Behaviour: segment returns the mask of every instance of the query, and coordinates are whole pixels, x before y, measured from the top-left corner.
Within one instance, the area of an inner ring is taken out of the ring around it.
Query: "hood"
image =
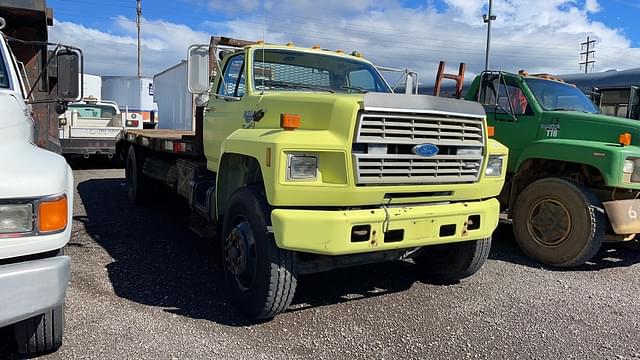
[[[64,158],[51,152],[39,148],[33,144],[33,124],[30,117],[28,108],[11,94],[0,93],[0,107],[3,111],[0,115],[0,199],[28,198],[59,194],[65,191],[67,185],[68,167]]]
[[[574,111],[554,111],[552,112],[545,112],[542,117],[542,127],[555,123],[559,123],[560,129],[558,137],[566,139],[572,139],[593,141],[609,143],[617,143],[620,134],[629,132],[632,136],[632,145],[640,145],[640,121],[599,114],[591,114]]]
[[[65,191],[68,183],[69,169],[64,157],[40,148],[26,141],[19,144],[14,142],[14,144],[0,143],[0,163],[2,167],[0,174],[0,199],[13,199],[38,197],[59,194]]]

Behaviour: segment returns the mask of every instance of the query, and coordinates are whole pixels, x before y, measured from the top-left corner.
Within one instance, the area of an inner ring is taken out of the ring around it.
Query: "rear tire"
[[[251,187],[238,190],[232,195],[223,220],[222,243],[223,269],[225,282],[232,301],[248,318],[254,320],[272,318],[288,308],[294,296],[297,284],[297,269],[295,253],[278,248],[272,235],[266,230],[270,223],[270,211],[264,197],[258,189]]]
[[[145,158],[143,151],[131,145],[128,150],[125,169],[125,173],[129,199],[132,204],[140,205],[146,203],[149,198],[149,181],[142,171]]]
[[[523,252],[536,261],[549,265],[559,267],[573,267],[581,265],[595,256],[602,244],[607,223],[601,203],[594,193],[588,189],[564,179],[556,178],[546,178],[534,182],[527,186],[518,197],[515,203],[513,222],[513,226],[516,239]]]
[[[64,325],[65,321],[64,316],[64,304],[48,310],[43,314],[22,321],[14,325],[14,334],[18,349],[21,354],[30,355],[39,355],[54,352],[60,348],[63,342]]]
[[[425,277],[432,281],[440,283],[455,283],[474,274],[481,269],[488,257],[491,246],[491,237],[484,239],[448,244],[437,245],[424,247],[420,253],[414,258],[414,262],[420,267]]]

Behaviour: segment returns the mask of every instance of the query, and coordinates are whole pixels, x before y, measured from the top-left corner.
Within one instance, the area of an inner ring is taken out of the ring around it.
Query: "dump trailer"
[[[31,110],[36,123],[34,140],[38,146],[58,153],[62,152],[58,135],[58,114],[64,111],[63,103],[48,101],[57,97],[57,71],[55,61],[48,61],[55,58],[48,55],[48,27],[53,25],[53,9],[46,7],[46,0],[2,0],[0,4],[0,17],[5,19],[6,25],[3,30],[4,34],[10,38],[9,44],[20,67],[24,69],[26,80],[25,84],[31,103]]]
[[[503,186],[508,150],[488,136],[484,112],[480,104],[428,96],[394,94],[374,65],[359,54],[326,50],[213,37],[208,45],[191,45],[188,55],[188,89],[196,95],[197,111],[194,131],[160,130],[124,130],[119,146],[126,155],[126,176],[129,198],[134,204],[160,197],[154,186],[160,183],[185,198],[193,211],[192,227],[213,239],[219,252],[228,294],[234,304],[251,319],[270,318],[288,308],[296,289],[298,275],[375,262],[412,258],[422,275],[440,282],[456,282],[477,272],[488,257],[492,234],[500,218],[497,196]]]
[[[507,169],[507,181],[500,197],[505,221],[512,222],[516,239],[522,250],[532,258],[542,263],[559,267],[574,267],[589,261],[598,251],[604,241],[633,241],[640,232],[640,139],[640,123],[636,120],[604,115],[582,91],[555,76],[547,74],[510,73],[499,71],[487,71],[476,77],[466,93],[466,101],[477,101],[485,106],[489,125],[494,128],[496,139],[508,146],[510,153]]]
[[[56,44],[44,63],[56,62],[56,84],[49,79],[49,85],[54,87],[51,98],[29,96],[29,87],[24,81],[27,77],[14,52],[28,53],[27,45],[36,47],[46,54],[47,43],[13,38],[3,32],[1,28],[16,29],[12,21],[31,22],[32,9],[28,7],[35,4],[44,6],[44,2],[25,1],[24,20],[18,17],[0,18],[0,161],[2,167],[0,174],[0,322],[1,334],[12,334],[14,339],[0,339],[3,344],[14,342],[21,353],[30,356],[54,351],[62,345],[64,330],[64,299],[70,276],[70,260],[63,251],[71,236],[74,187],[72,172],[62,156],[36,146],[36,134],[42,118],[34,118],[35,105],[52,105],[64,110],[68,101],[77,101],[80,97],[80,85],[78,78],[81,57],[78,49]],[[42,72],[34,77],[42,81],[50,70],[45,65]],[[39,83],[31,83],[32,88],[39,87]],[[19,45],[17,51],[12,48],[13,44]],[[12,2],[3,1],[3,7]]]

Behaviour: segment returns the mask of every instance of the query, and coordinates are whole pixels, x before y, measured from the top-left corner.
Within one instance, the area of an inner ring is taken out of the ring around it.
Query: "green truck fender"
[[[640,189],[640,183],[637,184],[625,183],[622,178],[624,161],[627,157],[640,157],[640,147],[636,146],[622,146],[618,144],[608,143],[604,143],[600,141],[594,141],[570,139],[542,139],[534,142],[523,151],[516,163],[516,169],[520,169],[525,162],[532,159],[552,160],[565,162],[569,159],[572,159],[574,163],[590,166],[598,170],[602,175],[607,186],[634,189]]]

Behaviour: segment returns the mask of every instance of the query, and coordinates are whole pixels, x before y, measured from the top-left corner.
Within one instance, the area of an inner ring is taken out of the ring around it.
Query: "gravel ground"
[[[57,352],[42,359],[92,358],[109,359],[166,359],[170,358],[211,359],[315,358],[320,359],[356,358],[419,359],[640,359],[640,276],[640,253],[618,245],[607,245],[593,263],[572,271],[546,269],[528,260],[516,246],[509,227],[499,228],[489,260],[477,275],[459,284],[450,286],[434,285],[422,282],[411,263],[399,262],[366,266],[301,277],[292,309],[271,321],[258,324],[247,323],[226,300],[221,288],[220,275],[213,269],[207,244],[188,230],[188,212],[181,203],[160,193],[154,205],[136,208],[128,205],[122,169],[74,170],[77,187],[73,236],[66,251],[72,258],[72,279],[67,295],[65,345]],[[0,358],[8,356],[7,349],[0,351]]]

